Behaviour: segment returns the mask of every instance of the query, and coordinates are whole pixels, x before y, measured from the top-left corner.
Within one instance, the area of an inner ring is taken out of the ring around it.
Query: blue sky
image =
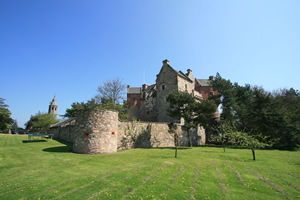
[[[57,99],[59,114],[64,114],[73,102],[80,102],[88,100],[97,94],[97,87],[107,80],[119,78],[126,84],[133,86],[140,86],[144,83],[153,84],[164,59],[169,59],[172,67],[185,72],[189,68],[193,70],[194,77],[204,79],[219,72],[222,77],[243,85],[247,83],[264,87],[267,91],[293,87],[299,90],[300,58],[300,0],[293,0],[219,0],[176,1],[172,0],[57,0],[0,0],[0,65],[1,69],[0,90],[0,97],[5,98],[14,119],[22,126],[38,111],[47,112],[48,106],[55,94]]]

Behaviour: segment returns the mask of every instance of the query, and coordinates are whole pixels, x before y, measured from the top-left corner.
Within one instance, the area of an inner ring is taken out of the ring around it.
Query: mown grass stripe
[[[161,171],[165,168],[166,168],[168,164],[165,164],[163,165],[158,169],[154,171],[151,175],[145,178],[141,184],[137,188],[133,189],[132,190],[130,193],[122,197],[121,200],[128,198],[131,194],[132,195],[147,182],[153,177],[155,176]]]
[[[171,190],[172,186],[176,181],[177,180],[179,175],[183,172],[184,168],[183,164],[182,166],[179,167],[175,175],[173,176],[172,180],[169,181],[168,188],[166,192],[167,196],[170,190]]]
[[[237,177],[241,184],[242,185],[246,188],[247,188],[247,186],[245,182],[239,172],[227,162],[226,163],[229,168],[235,175]],[[247,190],[247,194],[250,199],[254,199],[254,196],[250,194]]]
[[[287,198],[287,196],[281,188],[276,184],[270,180],[263,176],[261,174],[254,170],[250,168],[248,169],[262,181],[266,183],[272,188],[277,191],[282,195]]]
[[[227,199],[227,189],[226,185],[225,185],[223,180],[224,180],[223,174],[219,169],[217,166],[216,159],[215,157],[213,162],[215,166],[215,169],[217,173],[219,184],[219,188],[220,188],[224,198]]]
[[[194,179],[193,184],[191,189],[191,193],[190,200],[196,200],[195,196],[194,196],[197,189],[199,176],[200,172],[200,167],[198,166],[196,166],[194,175]]]
[[[298,191],[300,191],[300,187],[297,186],[292,183],[291,183],[287,180],[280,176],[276,174],[272,173],[273,175],[286,183],[287,183],[288,186],[290,186]]]

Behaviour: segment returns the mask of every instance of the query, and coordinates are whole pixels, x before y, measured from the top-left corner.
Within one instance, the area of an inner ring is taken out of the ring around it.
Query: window
[[[166,86],[163,84],[161,88],[163,89],[161,90],[165,90]]]
[[[185,85],[185,91],[189,90],[188,89],[188,87],[186,83]]]

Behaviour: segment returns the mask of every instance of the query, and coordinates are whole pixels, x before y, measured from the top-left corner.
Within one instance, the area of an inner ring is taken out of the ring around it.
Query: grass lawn
[[[300,199],[300,152],[271,150],[256,150],[257,161],[253,161],[251,151],[243,149],[227,149],[225,154],[222,148],[204,147],[183,148],[178,150],[178,158],[174,159],[174,149],[170,148],[136,149],[121,151],[113,154],[93,155],[75,154],[70,151],[71,146],[54,140],[47,142],[27,142],[27,136],[1,134],[0,139],[0,199],[88,199],[202,199],[206,200],[217,199],[265,199]]]

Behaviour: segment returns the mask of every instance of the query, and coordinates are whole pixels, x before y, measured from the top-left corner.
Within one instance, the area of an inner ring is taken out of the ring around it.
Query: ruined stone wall
[[[96,109],[98,110],[84,111],[77,114],[76,119],[76,123],[74,127],[74,132],[73,151],[79,153],[93,154],[94,153],[112,153],[117,152],[118,125],[118,112],[114,111]]]
[[[134,122],[120,122],[119,124],[118,147],[118,149],[139,148],[163,147],[174,147],[174,139],[172,135],[168,131],[168,125],[164,123],[160,123],[144,122],[132,121]]]
[[[135,121],[131,122],[120,122],[119,124],[118,147],[118,149],[139,148],[164,147],[174,147],[174,135],[169,133],[169,128],[167,123],[151,122],[140,122]],[[202,127],[196,128],[198,129],[191,130],[192,142],[192,146],[204,145],[206,140],[205,133],[205,129]],[[182,130],[182,127],[178,124],[177,132],[179,133],[179,146],[189,146],[189,140],[188,135],[186,131]]]
[[[102,110],[93,110],[91,111],[83,111],[77,114],[75,125],[71,125],[64,127],[56,127],[51,129],[51,133],[54,133],[54,138],[63,140],[68,142],[73,143],[73,152],[88,154],[105,153],[110,153],[117,152],[118,149],[140,148],[163,147],[174,147],[174,137],[169,131],[168,123],[150,122],[140,122],[136,121],[128,122],[118,122],[118,114],[116,111]],[[200,127],[192,131],[191,131],[193,146],[205,144],[205,130]],[[189,144],[188,134],[178,125],[179,141],[179,146],[188,146]]]

